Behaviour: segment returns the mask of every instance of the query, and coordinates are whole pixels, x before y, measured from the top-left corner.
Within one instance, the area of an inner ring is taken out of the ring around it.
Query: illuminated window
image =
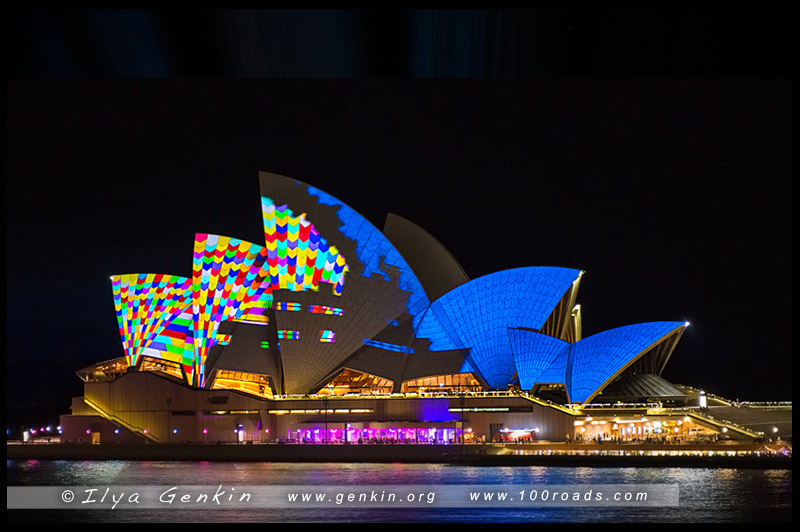
[[[166,360],[147,357],[144,357],[140,366],[140,371],[158,372],[170,375],[182,379],[183,377],[180,366],[178,363],[171,362]]]
[[[301,311],[302,307],[301,303],[295,302],[275,302],[275,309],[281,311]]]
[[[320,336],[320,342],[325,343],[334,343],[335,341],[335,332],[331,330],[322,330]]]
[[[393,381],[363,372],[348,369],[344,369],[317,393],[331,395],[341,395],[354,393],[359,394],[388,393],[392,393]]]
[[[335,307],[324,306],[320,305],[309,305],[309,313],[330,315],[341,316],[343,313],[343,309]]]
[[[109,382],[126,373],[129,367],[127,363],[127,359],[124,357],[108,362],[104,363],[82,370],[78,372],[79,377],[86,382]],[[179,376],[180,378],[180,368],[178,368]]]
[[[453,408],[449,408],[448,411],[451,412],[509,412],[511,408],[507,407],[484,407],[464,408],[460,408],[457,407]],[[523,411],[527,412],[531,412],[532,407],[528,407]]]
[[[300,337],[300,331],[284,330],[277,330],[278,339],[298,340]]]
[[[421,393],[426,392],[451,391],[479,391],[483,388],[475,378],[472,373],[460,373],[458,374],[451,374],[428,377],[406,381],[402,383],[401,392],[405,393],[410,392],[417,392]]]
[[[217,372],[211,389],[229,389],[236,390],[266,398],[272,398],[273,394],[268,375],[229,370],[221,370]]]

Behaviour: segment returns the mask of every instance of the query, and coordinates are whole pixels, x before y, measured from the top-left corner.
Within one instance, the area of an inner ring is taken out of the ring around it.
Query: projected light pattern
[[[271,288],[267,280],[268,275],[265,266],[268,252],[265,248],[238,239],[216,235],[198,234],[195,239],[193,263],[193,292],[192,296],[194,335],[194,368],[184,368],[193,385],[203,387],[205,378],[205,364],[210,348],[216,344],[216,334],[221,322],[230,319],[240,319],[248,309],[256,304],[264,293]]]
[[[309,305],[309,312],[315,314],[322,314],[339,316],[343,316],[343,309],[335,307],[324,306],[320,305]]]
[[[141,355],[155,358],[159,358],[187,366],[193,366],[194,355],[193,342],[192,310],[190,305],[178,316],[170,321],[149,345],[143,349]]]
[[[390,281],[390,277],[388,267],[395,267],[399,272],[399,288],[410,293],[406,306],[409,314],[415,318],[415,327],[423,312],[430,303],[421,283],[405,260],[384,235],[367,220],[353,209],[332,196],[316,188],[308,186],[308,194],[317,197],[320,204],[339,207],[337,214],[342,224],[339,230],[341,234],[356,243],[356,254],[364,269],[361,273],[364,277],[370,277],[374,274],[380,274],[386,281]]]
[[[250,308],[247,308],[242,316],[234,321],[248,324],[263,325],[268,325],[269,323],[268,311],[273,307],[273,297],[271,292],[265,290],[257,302],[253,304]]]
[[[518,329],[508,329],[508,334],[511,345],[521,389],[530,390],[536,383],[547,382],[540,379],[547,369],[552,366],[562,351],[569,349],[570,344],[565,341],[533,331]],[[563,371],[555,382],[562,383],[565,376]]]
[[[308,341],[285,344],[281,354],[286,388],[309,394],[323,377],[342,370],[345,363],[374,364],[368,358],[379,354],[362,346],[398,353],[425,353],[412,361],[437,367],[437,356],[462,373],[472,373],[488,388],[503,389],[516,381],[526,391],[539,384],[563,384],[572,402],[588,401],[627,367],[684,323],[660,322],[624,327],[596,335],[572,344],[537,331],[552,332],[568,311],[565,296],[576,293],[580,270],[548,267],[520,268],[498,272],[458,285],[431,303],[418,278],[391,242],[364,217],[329,194],[290,178],[268,174],[261,176],[261,206],[266,247],[233,238],[206,234],[196,234],[191,279],[168,275],[136,274],[112,277],[112,288],[120,335],[128,364],[135,367],[142,355],[180,364],[190,386],[205,386],[206,362],[212,346],[230,344],[232,335],[218,333],[221,322],[228,321],[272,327],[291,327],[299,330],[267,330],[276,352],[282,347],[276,340],[299,340],[301,330]],[[274,290],[319,291],[320,283],[331,284],[331,293],[290,295],[295,301],[273,301]],[[670,342],[656,353],[661,368],[677,342]],[[326,240],[305,213],[295,215],[288,205],[307,211],[330,240]],[[345,278],[351,268],[357,273],[347,294],[343,293]],[[273,311],[286,312],[277,316],[278,323],[269,323]],[[351,261],[350,266],[335,244],[340,245]],[[329,326],[339,323],[338,333],[321,327]],[[402,383],[402,373],[392,377]],[[406,371],[404,363],[394,371]],[[280,198],[281,206],[268,196]],[[332,319],[310,315],[338,316]]]
[[[626,326],[602,332],[586,338],[571,346],[566,384],[569,397],[572,402],[585,402],[609,380],[651,347],[671,333],[685,326],[685,322],[653,322]]]
[[[458,349],[468,350],[467,360],[492,388],[504,388],[511,380],[517,371],[507,329],[521,327],[540,329],[577,278],[581,275],[581,271],[572,269],[548,267],[531,267],[503,271],[487,275],[471,281],[452,290],[436,300],[425,314],[416,335],[432,339],[430,349],[434,351]]]
[[[654,322],[627,326],[599,333],[572,344],[534,331],[509,329],[509,336],[514,352],[521,388],[529,391],[536,383],[565,384],[570,402],[581,403],[587,401],[630,364],[666,337],[685,326],[684,322]]]
[[[132,367],[136,365],[140,356],[169,324],[184,312],[191,304],[191,283],[189,279],[172,275],[156,274],[129,274],[112,276],[112,291],[119,330],[128,364]]]
[[[554,359],[549,366],[545,368],[539,376],[537,382],[541,383],[558,384],[564,384],[566,381],[566,376],[568,372],[568,364],[569,348],[566,348],[559,351]]]
[[[363,344],[380,349],[390,351],[402,353],[414,353],[414,349],[409,347],[368,339],[363,339]]]
[[[341,295],[348,267],[345,259],[337,250],[335,246],[330,246],[303,214],[295,217],[287,205],[276,206],[271,198],[261,197],[262,212],[271,284],[274,290],[285,289],[295,291],[318,290],[321,282],[333,285],[332,291],[333,295]]]

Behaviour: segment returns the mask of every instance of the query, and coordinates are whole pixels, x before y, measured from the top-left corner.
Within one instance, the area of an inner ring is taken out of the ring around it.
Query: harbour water
[[[370,508],[366,505],[343,508],[315,508],[308,505],[289,505],[279,508],[189,508],[172,505],[163,509],[97,509],[88,504],[84,509],[8,510],[7,522],[500,522],[673,523],[792,522],[792,471],[767,469],[587,467],[489,467],[434,464],[379,464],[357,463],[321,464],[295,463],[252,463],[133,461],[65,461],[7,460],[7,486],[68,486],[93,488],[139,486],[338,486],[350,488],[361,486],[429,486],[432,493],[456,485],[484,485],[492,489],[502,486],[527,487],[541,492],[550,486],[651,485],[677,485],[679,500],[678,505],[637,507],[572,505],[564,507],[500,507],[392,507]]]

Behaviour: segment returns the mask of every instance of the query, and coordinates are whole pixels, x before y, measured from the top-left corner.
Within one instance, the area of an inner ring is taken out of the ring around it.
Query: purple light
[[[203,434],[208,434],[208,429],[206,428],[203,429]]]

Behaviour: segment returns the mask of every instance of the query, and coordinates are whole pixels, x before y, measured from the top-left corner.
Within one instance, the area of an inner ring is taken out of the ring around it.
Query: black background
[[[515,266],[554,265],[586,270],[579,295],[585,335],[644,321],[685,320],[692,322],[667,367],[665,378],[743,400],[791,400],[791,134],[791,77],[782,59],[786,23],[773,14],[727,10],[331,11],[64,11],[9,11],[9,71],[7,87],[7,371],[9,428],[56,422],[81,389],[76,369],[122,355],[109,282],[111,274],[149,272],[190,276],[193,233],[211,232],[263,243],[257,174],[260,169],[295,177],[336,196],[381,228],[387,211],[395,212],[425,227],[449,249],[472,278]]]

